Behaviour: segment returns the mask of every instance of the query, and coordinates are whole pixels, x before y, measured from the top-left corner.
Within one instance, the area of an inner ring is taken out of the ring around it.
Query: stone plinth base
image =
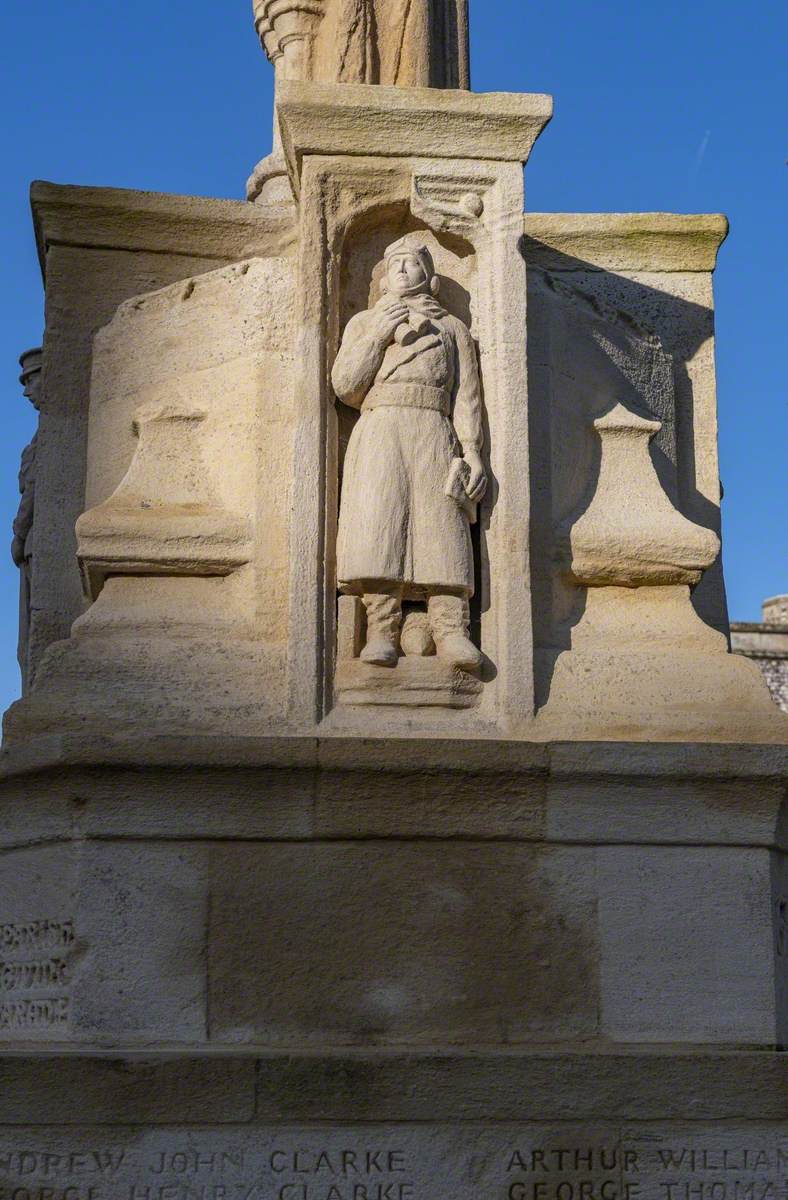
[[[0,786],[0,1044],[9,1049],[32,1043],[160,1048],[177,1045],[201,1054],[222,1045],[318,1050],[340,1046],[571,1046],[581,1051],[676,1043],[758,1049],[785,1044],[788,1019],[788,859],[785,853],[785,751],[778,747],[607,744],[539,745],[492,740],[319,738],[94,740],[74,735],[16,747]]]
[[[435,657],[401,657],[394,668],[369,666],[357,658],[338,663],[335,679],[337,700],[343,704],[368,705],[403,705],[416,708],[437,706],[451,708],[469,708],[478,705],[483,688],[481,681],[472,674],[447,664]]]
[[[27,1200],[311,1200],[689,1200],[758,1200],[784,1197],[788,1155],[788,1058],[774,1054],[662,1052],[644,1055],[501,1052],[382,1053],[371,1051],[275,1056],[265,1053],[141,1057],[122,1053],[22,1055],[0,1062],[0,1195]]]

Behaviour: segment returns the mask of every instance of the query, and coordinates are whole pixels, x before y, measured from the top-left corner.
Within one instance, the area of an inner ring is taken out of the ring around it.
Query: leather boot
[[[469,602],[466,596],[447,594],[437,594],[430,596],[428,603],[428,611],[438,657],[458,667],[474,670],[482,665],[482,654],[469,638],[470,617]]]
[[[399,657],[399,638],[402,619],[401,597],[395,593],[367,593],[362,596],[367,616],[367,642],[360,656],[365,663],[383,666],[395,666]]]

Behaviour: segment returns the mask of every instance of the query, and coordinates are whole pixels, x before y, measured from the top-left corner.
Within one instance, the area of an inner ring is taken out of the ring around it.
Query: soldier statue
[[[362,597],[367,617],[367,640],[360,656],[365,663],[394,667],[399,659],[403,601],[426,601],[429,624],[437,655],[455,667],[477,669],[483,659],[469,636],[469,600],[475,588],[470,526],[488,482],[481,456],[483,437],[481,392],[475,345],[467,325],[444,310],[438,299],[439,283],[430,252],[420,236],[409,235],[387,248],[382,296],[374,307],[350,319],[331,375],[338,399],[362,412],[350,438],[344,467],[337,550],[339,590]]]
[[[33,543],[36,461],[38,435],[36,431],[30,443],[22,452],[19,475],[20,504],[13,525],[13,536],[11,552],[14,563],[20,570],[20,605],[18,651],[18,660],[22,677],[22,691],[26,692],[29,680],[28,656],[31,598],[31,562],[34,551]],[[30,400],[38,413],[40,406],[40,389],[42,362],[42,349],[36,348],[25,352],[20,357],[21,374],[20,379],[25,397]]]

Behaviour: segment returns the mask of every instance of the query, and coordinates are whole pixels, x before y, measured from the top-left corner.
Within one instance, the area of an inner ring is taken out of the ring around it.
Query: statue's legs
[[[367,641],[360,657],[364,662],[375,665],[388,666],[396,665],[399,655],[399,640],[402,621],[402,586],[397,584],[385,585],[385,590],[374,592],[364,592],[363,601],[367,617]]]
[[[430,595],[428,602],[428,612],[437,654],[441,658],[455,666],[472,669],[480,667],[482,660],[482,654],[470,639],[470,614],[469,599],[466,593],[441,593]]]

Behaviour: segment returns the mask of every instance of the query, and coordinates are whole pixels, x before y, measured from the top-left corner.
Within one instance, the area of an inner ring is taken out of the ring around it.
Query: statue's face
[[[420,258],[416,254],[406,251],[392,255],[388,260],[387,271],[387,290],[392,294],[401,296],[411,295],[430,290],[431,281],[428,277]]]
[[[23,386],[23,394],[33,404],[37,411],[40,406],[40,391],[41,371],[37,370],[26,377]]]

